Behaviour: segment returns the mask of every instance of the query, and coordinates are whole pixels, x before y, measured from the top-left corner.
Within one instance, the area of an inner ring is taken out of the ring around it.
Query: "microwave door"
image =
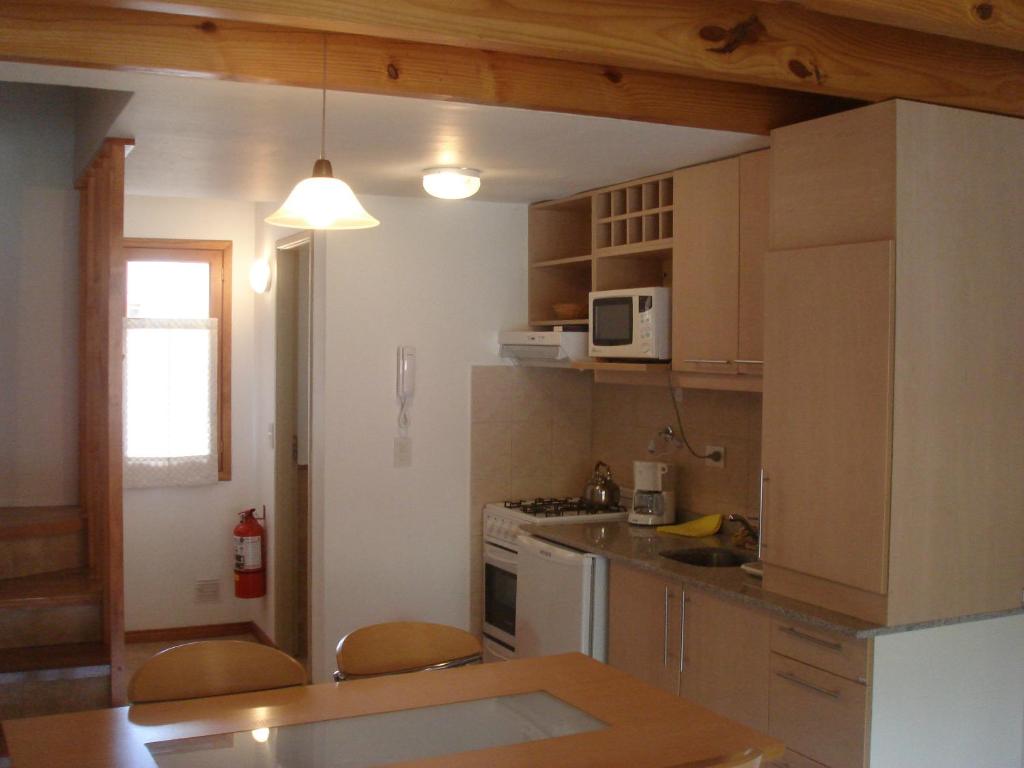
[[[602,347],[609,347],[629,345],[633,342],[633,297],[610,297],[593,300],[592,335],[592,345]]]

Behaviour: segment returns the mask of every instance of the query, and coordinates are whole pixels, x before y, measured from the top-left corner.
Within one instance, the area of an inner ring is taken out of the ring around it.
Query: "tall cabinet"
[[[1024,482],[1024,403],[1019,385],[1024,378],[1024,194],[1024,120],[930,105],[892,101],[773,131],[770,224],[772,250],[765,260],[765,342],[762,545],[766,589],[883,624],[901,624],[1019,607],[1024,583]]]

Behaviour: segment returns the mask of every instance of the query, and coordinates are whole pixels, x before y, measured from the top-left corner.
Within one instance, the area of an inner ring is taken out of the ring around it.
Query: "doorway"
[[[275,442],[274,543],[273,568],[275,641],[279,647],[308,664],[311,658],[310,543],[311,361],[312,275],[313,245],[309,232],[277,241],[275,307]]]

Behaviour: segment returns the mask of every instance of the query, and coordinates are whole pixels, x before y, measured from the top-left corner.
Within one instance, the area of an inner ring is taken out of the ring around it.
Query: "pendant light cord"
[[[322,99],[321,134],[321,145],[320,158],[324,160],[325,154],[326,109],[327,62],[327,38],[325,32],[322,37]]]

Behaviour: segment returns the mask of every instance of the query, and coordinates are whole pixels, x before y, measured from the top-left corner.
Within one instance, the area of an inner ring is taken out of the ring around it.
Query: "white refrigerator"
[[[521,533],[517,538],[518,554],[515,637],[517,658],[525,658],[577,651],[603,662],[607,661],[608,562],[606,558],[553,544]]]

